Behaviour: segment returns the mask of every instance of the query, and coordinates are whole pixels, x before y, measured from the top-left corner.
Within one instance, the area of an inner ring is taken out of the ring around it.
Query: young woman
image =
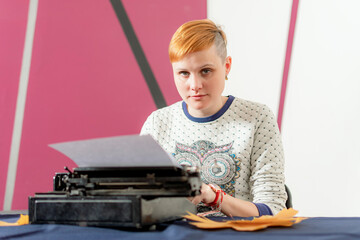
[[[172,154],[179,163],[199,167],[203,183],[200,195],[190,200],[198,206],[198,211],[204,215],[215,212],[225,214],[229,216],[240,216],[244,217],[275,214],[284,207],[287,198],[284,182],[284,164],[282,144],[277,124],[273,114],[269,108],[264,105],[234,97],[222,95],[227,77],[231,69],[232,59],[227,53],[225,33],[209,19],[192,21],[185,23],[176,31],[171,40],[169,48],[169,57],[172,64],[175,83],[178,91],[183,100],[172,105],[153,112],[144,123],[141,134],[151,134],[158,143],[168,152]]]

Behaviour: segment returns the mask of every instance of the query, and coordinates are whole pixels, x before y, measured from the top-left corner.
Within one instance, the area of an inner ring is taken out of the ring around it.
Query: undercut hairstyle
[[[171,63],[179,61],[183,58],[188,54],[208,49],[214,44],[215,44],[217,52],[219,56],[224,62],[227,56],[227,41],[226,36],[223,30],[212,21],[208,19],[201,20],[195,20],[187,22],[180,26],[174,34],[170,42],[169,47],[169,57]]]

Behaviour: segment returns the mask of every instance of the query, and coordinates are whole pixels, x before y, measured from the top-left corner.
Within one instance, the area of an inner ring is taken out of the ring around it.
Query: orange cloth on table
[[[16,221],[18,222],[13,223],[3,222],[5,221],[0,221],[0,226],[17,226],[22,225],[29,224],[29,217],[30,216],[26,215],[21,214],[18,220]]]
[[[194,221],[189,223],[199,228],[208,229],[231,228],[238,231],[254,231],[266,228],[272,226],[280,226],[289,227],[308,218],[300,217],[293,217],[299,212],[291,208],[289,209],[284,209],[274,216],[266,216],[256,217],[251,220],[240,220],[218,221],[214,221],[209,219],[205,217],[202,217],[189,213],[190,214],[183,217],[185,218]]]

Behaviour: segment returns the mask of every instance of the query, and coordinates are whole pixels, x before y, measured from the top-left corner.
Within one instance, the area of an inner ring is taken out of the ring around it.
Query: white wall
[[[286,159],[286,181],[292,191],[294,208],[300,211],[299,215],[308,216],[360,216],[360,186],[360,140],[360,57],[360,0],[301,0],[299,7],[288,84],[282,127],[282,133]],[[277,115],[291,10],[292,0],[208,0],[208,17],[223,26],[229,38],[229,52],[233,59],[233,68],[224,93],[267,104]]]
[[[289,76],[289,82],[282,131],[287,160],[286,171],[288,182],[294,192],[294,201],[303,214],[319,216],[360,216],[360,129],[360,14],[360,1],[352,0],[306,0],[300,2],[298,18],[291,65]]]

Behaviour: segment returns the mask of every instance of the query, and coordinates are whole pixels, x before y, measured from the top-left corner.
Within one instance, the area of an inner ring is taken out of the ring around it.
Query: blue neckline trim
[[[187,118],[192,121],[201,123],[210,122],[215,120],[221,117],[228,109],[235,98],[231,95],[229,95],[227,100],[223,107],[216,113],[215,114],[208,117],[200,118],[191,116],[188,111],[186,103],[183,100],[182,105],[183,111]]]

